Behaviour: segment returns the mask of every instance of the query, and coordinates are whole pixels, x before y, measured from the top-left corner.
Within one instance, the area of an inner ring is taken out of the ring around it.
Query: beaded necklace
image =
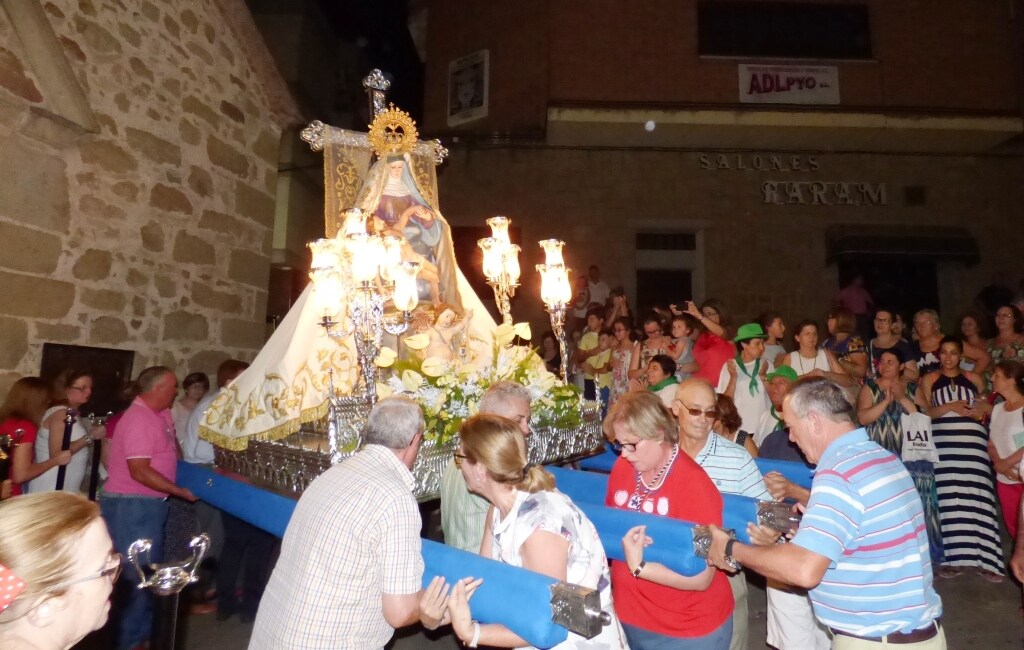
[[[635,470],[635,479],[636,483],[634,493],[627,503],[627,507],[631,509],[638,510],[649,495],[655,492],[661,487],[659,483],[669,468],[673,463],[678,453],[679,448],[678,444],[673,446],[672,453],[666,464],[661,468],[651,481],[650,486],[643,480],[640,472]]]

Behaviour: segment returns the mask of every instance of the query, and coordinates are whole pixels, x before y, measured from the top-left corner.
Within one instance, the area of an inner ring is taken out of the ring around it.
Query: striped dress
[[[940,459],[935,469],[945,560],[947,566],[976,567],[1002,575],[1004,566],[998,520],[999,512],[996,500],[992,465],[987,452],[987,432],[985,426],[976,420],[950,412],[932,420],[933,437]],[[977,398],[976,387],[965,375],[959,374],[954,377],[940,375],[933,384],[931,398],[934,407],[956,401]]]

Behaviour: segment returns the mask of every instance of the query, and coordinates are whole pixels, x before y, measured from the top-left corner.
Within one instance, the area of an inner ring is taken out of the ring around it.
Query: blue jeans
[[[599,392],[601,403],[601,415],[602,423],[606,416],[609,406],[608,406],[610,395],[610,387],[600,387]]]
[[[164,529],[168,508],[167,502],[161,498],[112,494],[101,494],[99,500],[101,511],[107,525],[116,550],[124,555],[126,563],[128,547],[137,539],[149,539],[152,544],[148,560],[151,564],[162,562]],[[133,567],[125,566],[115,592],[115,605],[119,614],[110,616],[115,623],[118,650],[126,650],[148,640],[152,626],[152,597],[149,590],[139,590],[137,586],[138,576]]]
[[[663,635],[623,623],[622,626],[625,632],[631,650],[729,650],[732,633],[732,617],[730,616],[719,628],[708,634],[700,637],[680,638]]]

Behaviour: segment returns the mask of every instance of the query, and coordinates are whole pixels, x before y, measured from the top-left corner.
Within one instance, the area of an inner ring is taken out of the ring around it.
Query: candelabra
[[[371,403],[376,402],[376,367],[374,362],[380,350],[384,332],[397,336],[406,331],[411,320],[411,313],[418,301],[416,279],[421,263],[401,260],[402,241],[399,237],[371,235],[366,232],[365,215],[360,209],[348,210],[339,237],[309,243],[313,254],[310,276],[313,283],[320,324],[331,338],[338,341],[353,337],[365,396]],[[385,305],[390,300],[401,315],[396,318],[385,318]]]
[[[549,239],[538,242],[546,254],[545,263],[535,266],[541,275],[541,297],[549,314],[553,332],[558,340],[561,362],[560,372],[563,379],[568,384],[568,349],[565,328],[565,318],[572,295],[568,275],[570,269],[565,266],[562,254],[564,242],[556,239]]]
[[[521,247],[510,242],[508,231],[510,220],[502,215],[486,220],[492,231],[491,237],[480,239],[478,245],[483,253],[483,272],[494,292],[496,302],[504,324],[512,324],[510,301],[519,285],[520,267],[518,256]]]

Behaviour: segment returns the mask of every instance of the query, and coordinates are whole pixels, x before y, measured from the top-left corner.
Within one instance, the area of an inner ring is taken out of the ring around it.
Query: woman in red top
[[[686,312],[698,322],[698,335],[693,346],[693,356],[698,368],[691,376],[704,379],[713,385],[717,384],[723,365],[736,355],[735,346],[729,339],[729,335],[718,300],[709,299],[699,308],[692,302],[688,302]]]
[[[604,424],[606,435],[622,450],[609,478],[606,504],[611,507],[634,510],[700,524],[717,524],[722,520],[723,500],[710,478],[686,453],[679,453],[677,424],[657,395],[649,392],[632,392],[622,396],[613,406]],[[729,647],[732,631],[733,595],[726,576],[711,566],[695,576],[684,576],[659,563],[643,561],[644,548],[649,542],[642,526],[631,529],[622,540],[626,562],[612,561],[611,578],[616,608],[630,645],[635,650],[664,647],[724,650]]]
[[[35,463],[34,448],[39,423],[49,403],[49,386],[39,377],[24,377],[13,384],[0,410],[0,437],[9,436],[12,441],[11,467],[12,497],[22,493],[21,485],[41,475],[53,467],[67,464],[71,459],[71,451],[63,451],[40,463]]]

